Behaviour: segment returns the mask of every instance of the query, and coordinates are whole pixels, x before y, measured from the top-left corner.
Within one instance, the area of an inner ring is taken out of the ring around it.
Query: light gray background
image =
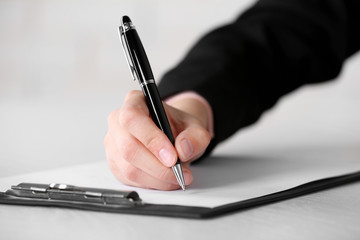
[[[174,1],[157,0],[105,1],[54,1],[0,0],[0,175],[4,176],[44,169],[105,159],[103,140],[107,126],[106,120],[109,113],[120,106],[126,93],[132,89],[138,89],[138,84],[131,81],[118,37],[117,30],[121,15],[128,14],[135,23],[142,38],[157,79],[168,69],[176,64],[195,41],[203,34],[217,26],[232,20],[247,6],[253,2],[249,0],[208,0],[192,1],[188,0]],[[350,60],[339,80],[324,84],[308,87],[304,87],[281,102],[276,109],[266,114],[262,121],[263,125],[271,126],[261,132],[261,125],[246,129],[239,133],[240,151],[250,151],[260,145],[265,146],[276,145],[276,141],[268,138],[268,131],[274,131],[279,138],[285,138],[287,146],[282,145],[277,147],[289,147],[302,141],[306,145],[308,139],[329,145],[350,144],[359,144],[360,140],[359,127],[360,59],[357,57]],[[321,137],[331,128],[330,137]],[[248,135],[245,142],[241,142],[241,135]],[[260,134],[251,135],[255,128]],[[285,121],[294,123],[284,126]]]

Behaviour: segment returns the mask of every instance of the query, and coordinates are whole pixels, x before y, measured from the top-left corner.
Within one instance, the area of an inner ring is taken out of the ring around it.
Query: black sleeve
[[[240,129],[257,121],[263,112],[272,107],[280,97],[307,83],[314,83],[326,81],[334,78],[338,75],[345,60],[360,48],[360,0],[260,0],[245,12],[233,23],[214,30],[199,40],[180,63],[163,77],[159,85],[159,91],[164,98],[183,91],[194,91],[205,97],[213,108],[215,137],[211,144],[210,149]]]

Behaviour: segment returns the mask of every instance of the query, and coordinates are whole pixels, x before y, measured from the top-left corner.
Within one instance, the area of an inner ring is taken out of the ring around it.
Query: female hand
[[[111,169],[116,178],[125,184],[145,188],[164,190],[174,190],[180,187],[171,168],[176,163],[178,156],[182,164],[183,172],[186,185],[190,185],[193,180],[192,172],[189,167],[190,163],[200,157],[206,149],[210,141],[211,137],[208,128],[209,116],[208,111],[203,103],[193,98],[183,98],[172,102],[171,106],[164,103],[164,107],[168,117],[173,133],[175,140],[175,148],[171,143],[167,137],[155,124],[152,120],[143,95],[141,91],[132,91],[127,95],[122,107],[112,112],[108,118],[108,131],[105,137],[104,141],[107,158]]]

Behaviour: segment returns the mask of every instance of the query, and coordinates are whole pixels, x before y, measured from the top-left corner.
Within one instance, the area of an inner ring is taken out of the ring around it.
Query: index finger
[[[177,159],[177,153],[173,145],[165,134],[159,129],[151,118],[148,109],[146,105],[145,99],[141,91],[131,91],[127,96],[124,103],[122,108],[119,114],[119,124],[151,151],[165,166],[170,167],[176,163]]]

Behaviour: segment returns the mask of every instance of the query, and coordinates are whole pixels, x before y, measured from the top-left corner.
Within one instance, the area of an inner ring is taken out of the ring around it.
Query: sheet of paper
[[[194,177],[194,182],[185,192],[181,190],[175,191],[164,191],[148,190],[126,186],[117,181],[113,176],[109,169],[106,161],[101,161],[88,164],[10,177],[0,179],[0,190],[4,191],[14,185],[23,182],[48,183],[64,183],[87,187],[95,187],[124,190],[135,190],[145,202],[150,203],[213,207],[233,202],[261,196],[291,188],[318,179],[354,172],[360,170],[360,150],[349,150],[336,151],[329,149],[321,151],[286,151],[273,154],[260,154],[249,156],[239,156],[217,155],[204,160],[199,164],[192,166]]]

